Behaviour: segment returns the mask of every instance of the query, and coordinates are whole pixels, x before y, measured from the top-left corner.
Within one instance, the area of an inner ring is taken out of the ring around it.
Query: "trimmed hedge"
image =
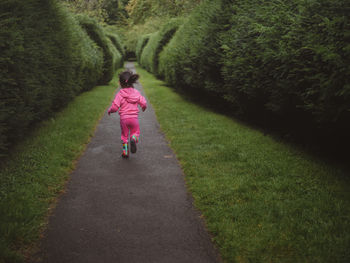
[[[142,52],[140,60],[140,65],[147,69],[149,71],[159,76],[158,71],[159,55],[163,48],[171,39],[180,25],[185,20],[182,18],[173,18],[168,22],[157,32],[151,35],[149,40]]]
[[[106,33],[106,34],[111,40],[114,45],[122,56],[125,57],[125,50],[122,44],[120,43],[122,43],[119,36],[116,34],[109,32]]]
[[[108,36],[107,43],[108,41],[108,46],[111,52],[112,52],[113,58],[112,62],[113,60],[112,66],[113,64],[114,71],[119,68],[122,67],[123,63],[124,63],[122,54],[121,54],[113,43],[111,39]],[[113,77],[114,73],[112,76]]]
[[[118,67],[118,65],[121,65],[123,56],[120,53],[114,46],[111,41],[107,36],[103,29],[96,20],[89,17],[85,15],[78,15],[77,18],[79,23],[86,32],[90,37],[102,50],[104,59],[103,72],[102,76],[99,81],[99,84],[107,84],[113,77],[113,75]]]
[[[151,69],[153,62],[154,64],[152,53],[154,53],[154,48],[156,43],[156,39],[160,38],[159,37],[159,31],[149,34],[149,38],[147,42],[141,52],[138,61],[140,65],[148,71],[154,73]]]
[[[256,1],[237,1],[230,7],[230,12],[235,12],[230,21],[231,27],[222,37],[223,52],[222,57],[225,98],[232,103],[243,112],[259,116],[261,111],[278,117],[279,121],[286,120],[309,126],[310,122],[325,129],[324,125],[344,124],[350,120],[350,12],[349,2],[345,0],[314,0],[310,1],[265,1],[256,6]],[[251,13],[253,7],[255,11]]]
[[[219,33],[222,29],[222,24],[223,14],[220,1],[203,1],[194,11],[186,21],[176,32],[174,36],[169,43],[160,54],[159,65],[159,74],[164,77],[166,81],[174,87],[207,89],[213,91],[216,87],[222,83],[218,55],[220,52]]]
[[[54,112],[66,105],[72,98],[80,92],[93,87],[102,73],[103,54],[77,23],[74,17],[53,0],[29,0],[25,1],[15,0],[2,0],[0,4],[1,15],[0,20],[0,86],[1,107],[0,116],[0,150],[2,155],[6,155],[9,146],[14,142],[25,135],[30,125],[49,116]]]
[[[149,42],[150,34],[146,34],[148,35],[144,35],[140,38],[139,39],[137,43],[135,52],[137,60],[138,61],[140,61],[141,55],[144,48],[147,44],[148,40]]]
[[[306,141],[315,139],[323,143],[327,142],[339,145],[349,144],[350,122],[350,19],[349,4],[347,0],[273,1],[240,0],[233,2],[229,0],[213,1],[205,0],[192,12],[187,22],[182,25],[160,55],[159,72],[172,87],[195,90],[219,96],[230,104],[232,112],[261,124],[279,129],[285,134],[293,134],[308,135]]]

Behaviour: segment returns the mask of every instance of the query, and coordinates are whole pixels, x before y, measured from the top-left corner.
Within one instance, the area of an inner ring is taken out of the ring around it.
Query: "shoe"
[[[131,153],[136,153],[137,149],[136,145],[137,141],[138,141],[136,136],[134,136],[136,135],[132,136],[130,141],[131,147]]]
[[[128,158],[129,157],[128,154],[129,156],[128,151],[128,143],[123,143],[123,148],[122,157],[124,158]]]

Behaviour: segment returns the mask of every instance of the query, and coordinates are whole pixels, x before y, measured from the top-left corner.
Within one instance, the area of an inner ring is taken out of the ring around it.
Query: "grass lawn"
[[[296,147],[280,142],[231,118],[214,113],[210,110],[189,102],[146,71],[137,66],[141,82],[151,103],[155,109],[160,124],[183,169],[188,187],[195,200],[195,206],[201,210],[206,221],[208,229],[212,234],[214,242],[218,247],[225,262],[350,262],[350,185],[348,173],[309,155]]]
[[[46,225],[48,215],[54,204],[55,199],[63,191],[70,172],[74,167],[75,160],[80,156],[94,132],[97,123],[111,101],[115,92],[118,80],[116,76],[108,86],[99,86],[90,91],[84,93],[77,97],[61,112],[52,118],[42,123],[21,143],[14,150],[8,160],[2,166],[0,172],[0,262],[22,262],[25,255],[34,249],[42,231]]]

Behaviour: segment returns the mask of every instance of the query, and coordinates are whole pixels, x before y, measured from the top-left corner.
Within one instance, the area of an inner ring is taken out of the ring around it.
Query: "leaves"
[[[19,0],[0,1],[0,41],[1,51],[0,58],[0,96],[1,100],[0,107],[0,155],[5,155],[9,146],[24,137],[32,125],[49,117],[55,112],[62,108],[80,92],[91,89],[101,77],[104,65],[108,64],[112,76],[115,68],[121,66],[122,56],[109,38],[104,35],[105,50],[100,47],[80,26],[74,16],[54,0],[47,1],[29,0],[24,3]],[[110,53],[110,58],[103,53],[106,49]]]
[[[169,16],[171,17],[178,16],[189,13],[196,6],[197,6],[200,0],[176,0],[178,1],[170,0],[130,0],[125,8],[133,24],[139,24],[143,23],[151,17],[160,17]]]
[[[346,0],[298,1],[275,0],[271,1],[241,0],[236,1],[222,0],[220,1],[203,1],[192,13],[160,54],[159,72],[171,86],[184,89],[200,90],[211,95],[219,95],[231,105],[233,114],[238,114],[265,126],[283,127],[282,132],[292,133],[296,132],[303,133],[307,130],[323,134],[320,138],[329,139],[333,135],[345,134],[350,132],[347,124],[350,120],[349,110],[350,100],[348,94],[350,63],[349,43],[350,39],[350,6]],[[141,59],[141,63],[152,72],[149,61]],[[349,140],[345,137],[336,136],[338,141]],[[154,63],[154,59],[147,58]]]
[[[164,25],[159,31],[154,33],[150,35],[150,38],[146,45],[142,51],[141,55],[139,55],[139,63],[149,71],[155,74],[159,75],[158,69],[159,59],[159,55],[164,47],[171,39],[180,25],[184,20],[182,17],[178,18],[171,19],[166,23]]]

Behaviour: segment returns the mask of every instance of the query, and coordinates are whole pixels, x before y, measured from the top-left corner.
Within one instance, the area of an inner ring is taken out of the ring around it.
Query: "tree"
[[[111,24],[115,23],[119,19],[120,13],[124,13],[122,9],[126,1],[116,0],[59,0],[68,6],[73,12],[78,13],[82,13],[96,18],[99,22]]]
[[[174,17],[182,14],[183,13],[189,13],[193,8],[193,7],[197,6],[200,0],[130,0],[125,8],[129,16],[134,24],[139,24],[145,22],[148,18],[158,16],[162,16],[160,17],[167,16]]]
[[[109,25],[110,24],[118,20],[119,13],[120,11],[119,9],[120,5],[118,0],[104,0],[103,7],[106,13],[106,21]]]

